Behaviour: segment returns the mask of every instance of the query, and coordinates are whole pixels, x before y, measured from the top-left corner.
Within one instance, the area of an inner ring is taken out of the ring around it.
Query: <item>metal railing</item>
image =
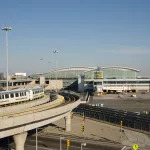
[[[124,126],[140,130],[146,131],[150,131],[150,115],[146,114],[137,114],[137,113],[114,109],[101,107],[96,106],[92,106],[84,104],[80,104],[78,107],[73,110],[73,112],[76,112],[80,114],[81,116],[84,113],[85,116],[99,120],[100,120],[112,123],[117,124],[119,125],[121,121],[123,122],[123,126]]]

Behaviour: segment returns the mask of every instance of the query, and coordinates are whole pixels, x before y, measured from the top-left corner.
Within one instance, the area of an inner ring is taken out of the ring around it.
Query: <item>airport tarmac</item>
[[[150,112],[150,93],[145,94],[137,93],[129,93],[125,95],[119,94],[109,94],[102,96],[94,96],[90,97],[89,105],[90,104],[102,104],[104,108],[105,107],[116,109],[127,110],[127,111],[140,112],[146,111]],[[131,96],[136,95],[136,97],[133,97]]]

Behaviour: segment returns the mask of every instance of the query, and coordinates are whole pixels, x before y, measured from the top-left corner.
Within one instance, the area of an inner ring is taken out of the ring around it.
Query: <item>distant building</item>
[[[10,80],[13,79],[11,80],[22,79],[26,79],[27,77],[26,73],[15,73],[15,74],[10,76]]]
[[[16,73],[13,75],[18,76],[22,76],[26,77],[28,75],[25,73]]]
[[[78,90],[78,76],[82,74],[86,71],[92,70],[95,68],[91,67],[68,67],[70,68],[65,68],[59,69],[52,71],[51,71],[47,73],[39,74],[40,73],[36,74],[33,74],[29,76],[32,79],[36,79],[36,83],[39,83],[40,77],[40,76],[44,76],[45,78],[45,84],[49,84],[49,80],[56,80],[56,78],[59,80],[63,80],[63,88],[67,88],[75,90]]]

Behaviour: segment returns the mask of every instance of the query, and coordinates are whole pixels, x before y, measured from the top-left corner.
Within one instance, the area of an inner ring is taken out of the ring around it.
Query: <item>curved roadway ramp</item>
[[[71,129],[71,125],[70,112],[76,107],[80,104],[80,99],[75,96],[76,97],[71,96],[73,97],[69,98],[66,97],[64,102],[64,97],[59,95],[58,98],[53,105],[50,105],[50,103],[48,103],[30,108],[26,109],[25,109],[22,111],[0,115],[0,138],[8,137],[9,136],[13,136],[15,144],[16,144],[16,150],[24,150],[24,145],[27,135],[27,131],[49,124],[58,120],[65,117],[66,123],[66,131],[70,131]]]

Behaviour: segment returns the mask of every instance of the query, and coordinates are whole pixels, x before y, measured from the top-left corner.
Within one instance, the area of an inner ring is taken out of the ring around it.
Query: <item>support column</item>
[[[27,132],[22,132],[24,133],[17,134],[13,136],[13,137],[15,144],[16,149],[14,150],[24,150],[24,145],[26,140],[27,134]]]
[[[66,130],[67,131],[71,131],[71,119],[70,114],[69,112],[65,118]]]

